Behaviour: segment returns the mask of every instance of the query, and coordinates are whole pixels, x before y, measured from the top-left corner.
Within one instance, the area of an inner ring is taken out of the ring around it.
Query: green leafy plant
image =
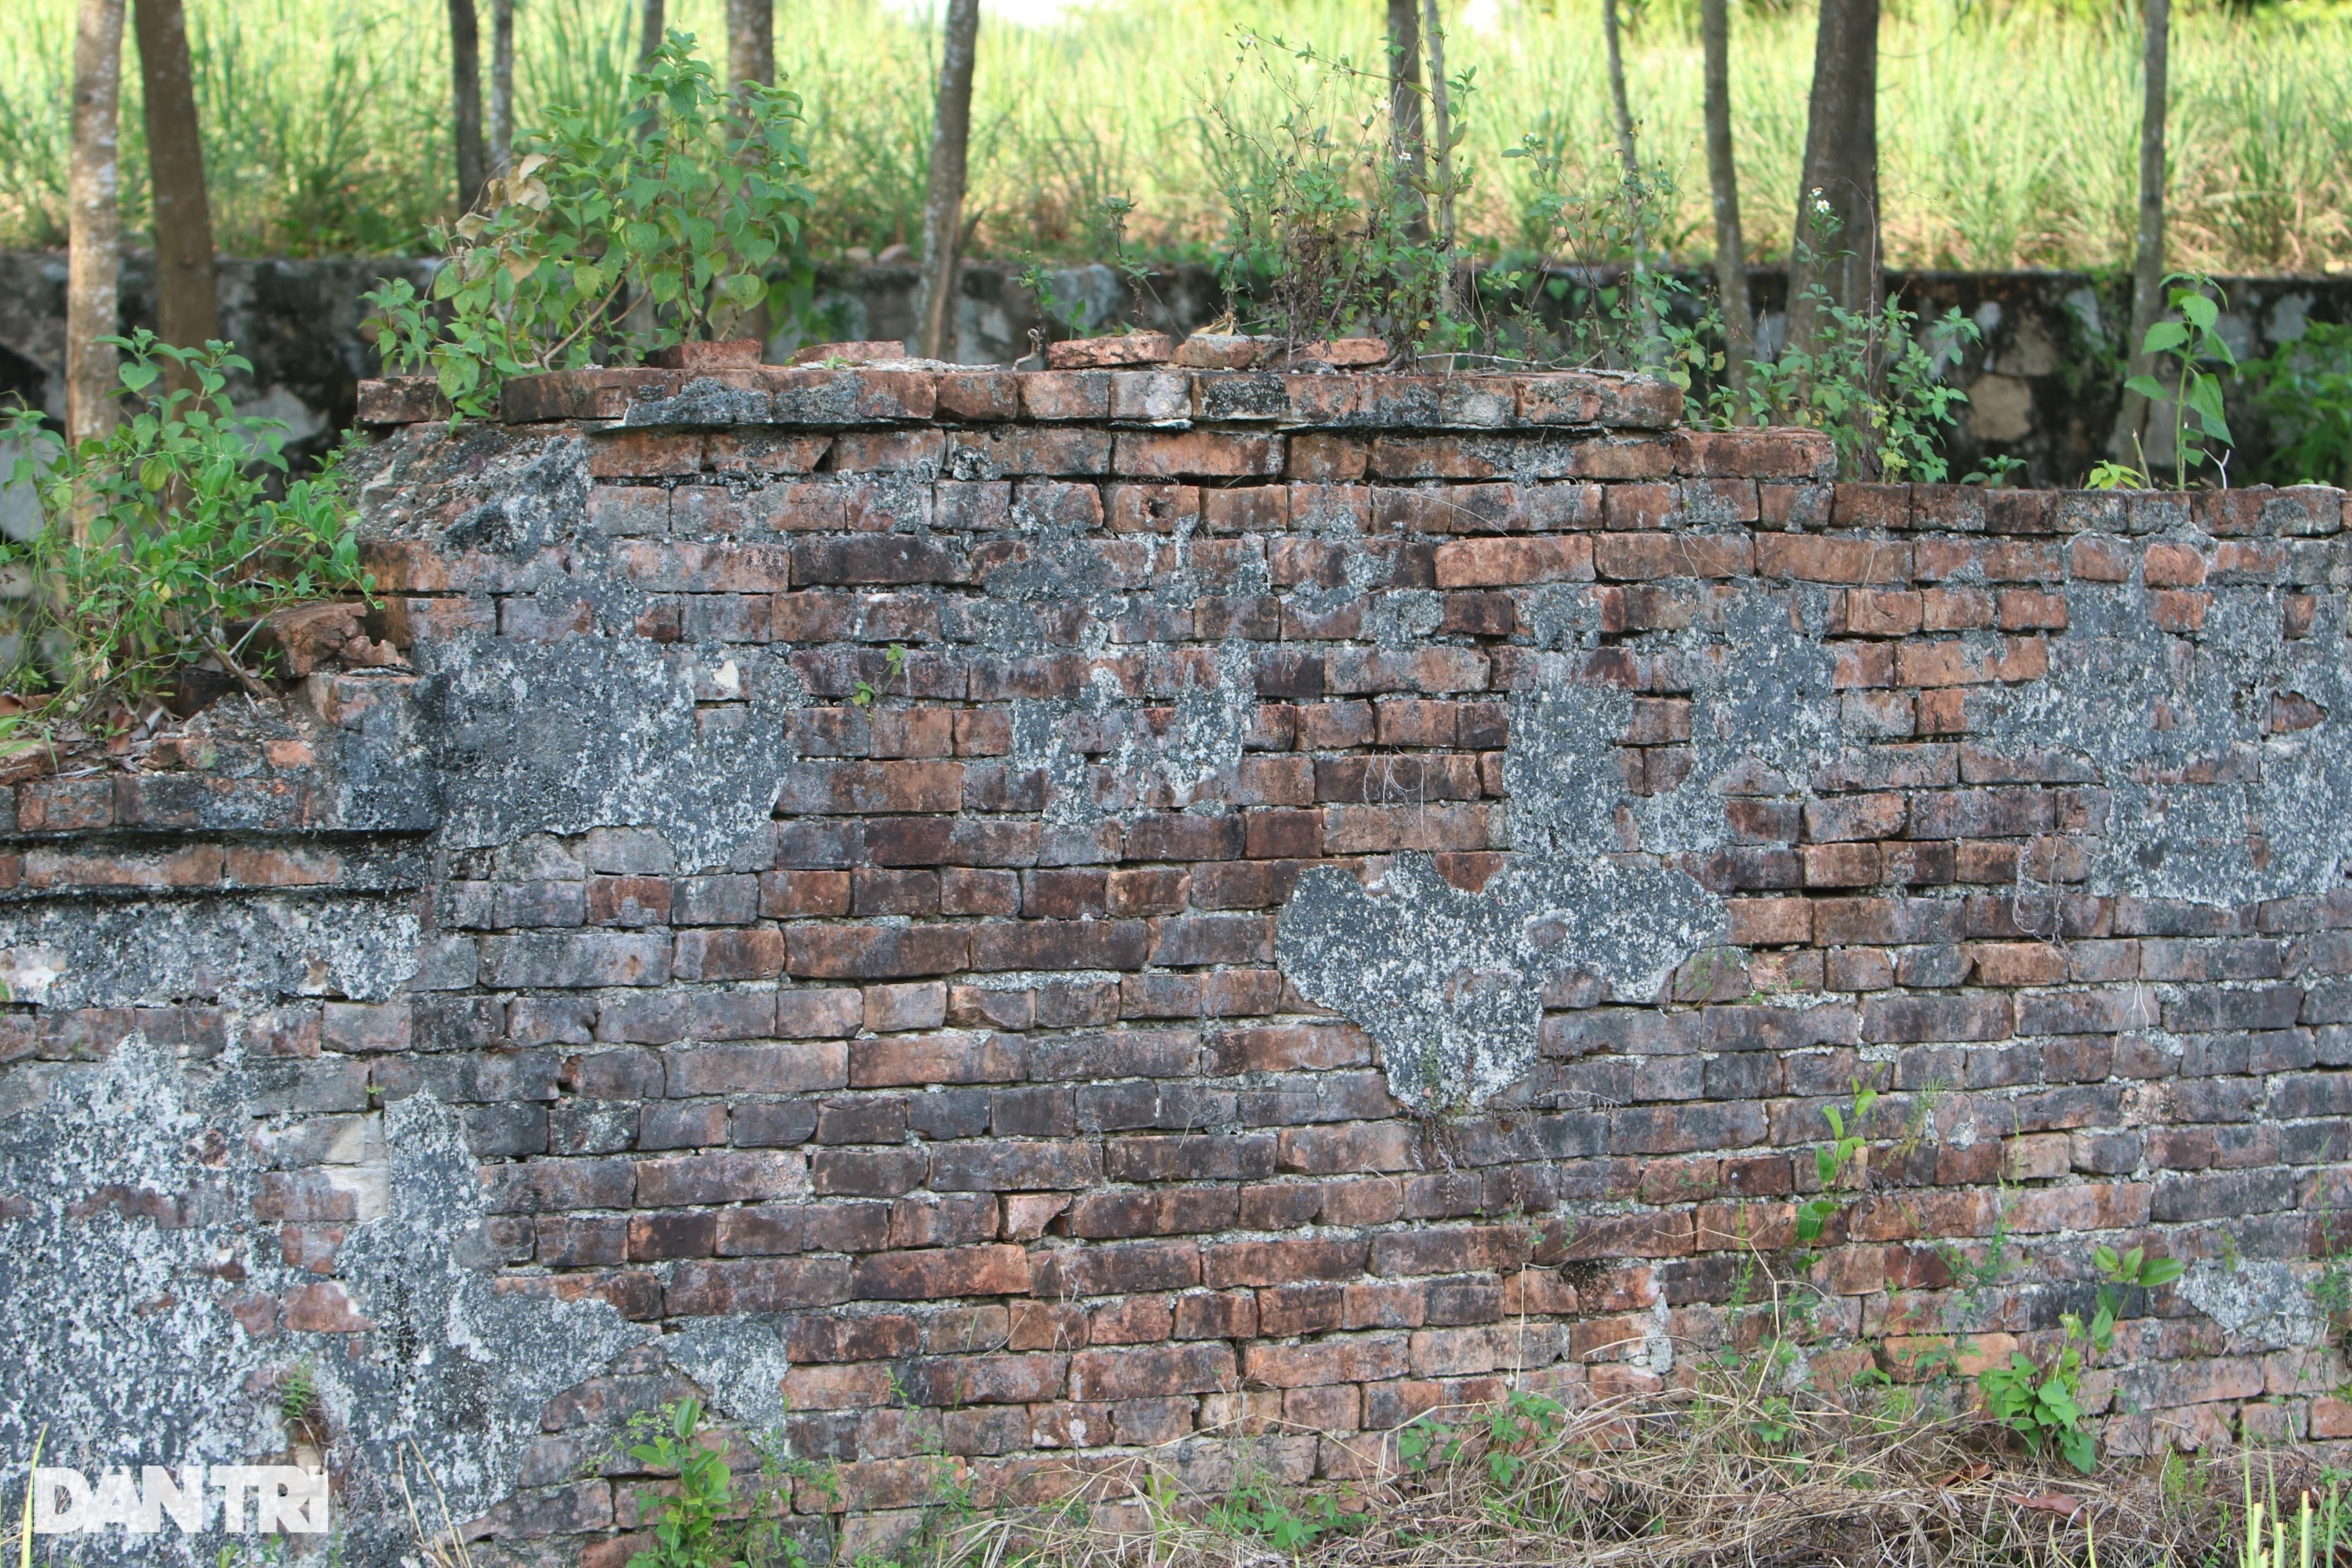
[[[1714,424],[1794,425],[1828,433],[1838,453],[1841,478],[1943,483],[1950,475],[1940,440],[1968,396],[1943,378],[1944,365],[1982,335],[1976,324],[1954,308],[1923,325],[1918,315],[1891,298],[1872,310],[1858,310],[1840,303],[1818,282],[1809,289],[1816,321],[1813,344],[1808,351],[1788,346],[1775,358],[1749,363],[1744,395],[1726,383],[1708,398],[1707,416]],[[1798,248],[1825,257],[1836,257],[1838,221],[1816,191],[1809,220],[1811,232],[1797,238]]]
[[[2271,476],[2281,482],[2352,485],[2352,324],[2309,322],[2299,339],[2282,344],[2269,355],[2246,363],[2242,372],[2256,384],[2254,405],[2269,420],[2278,445],[2271,462]]]
[[[740,1558],[729,1559],[722,1547],[719,1528],[732,1506],[732,1479],[724,1446],[716,1448],[695,1441],[703,1408],[690,1397],[664,1408],[662,1423],[649,1440],[630,1446],[628,1456],[652,1470],[675,1470],[678,1479],[678,1491],[657,1501],[648,1514],[655,1545],[630,1557],[627,1568],[746,1568]]]
[[[161,342],[146,331],[108,341],[125,354],[119,375],[135,405],[112,434],[66,448],[30,410],[14,410],[0,431],[22,451],[9,480],[37,497],[42,523],[30,539],[0,541],[0,591],[13,598],[15,626],[0,642],[0,687],[24,706],[36,731],[70,721],[94,726],[142,709],[173,689],[187,668],[207,658],[251,689],[261,692],[250,647],[263,617],[284,606],[341,592],[373,592],[373,578],[360,568],[354,511],[341,485],[335,456],[316,473],[272,486],[289,468],[276,449],[279,425],[236,416],[225,393],[228,374],[251,369],[225,342],[191,351]],[[164,366],[178,367],[194,385],[166,391]]]
[[[1308,46],[1244,32],[1240,40],[1241,61],[1207,109],[1217,132],[1208,149],[1228,213],[1217,266],[1233,320],[1297,342],[1386,330],[1433,351],[1458,346],[1468,338],[1468,324],[1441,308],[1453,257],[1418,227],[1432,193],[1409,182],[1388,153],[1388,76]],[[1234,105],[1255,98],[1272,104],[1271,123],[1262,127],[1235,111]],[[1472,83],[1454,81],[1458,139]],[[1458,196],[1468,174],[1458,163],[1447,194]]]
[[[1862,1132],[1863,1123],[1879,1097],[1878,1091],[1853,1082],[1850,1133],[1847,1110],[1834,1105],[1823,1107],[1823,1114],[1832,1130],[1832,1139],[1815,1149],[1816,1173],[1825,1192],[1798,1206],[1795,1223],[1796,1239],[1808,1247],[1823,1236],[1827,1222],[1842,1205],[1832,1193],[1868,1142]]]
[[[431,233],[446,256],[425,298],[404,279],[389,280],[363,298],[377,310],[369,323],[388,365],[415,373],[431,369],[460,414],[486,416],[505,380],[523,374],[636,357],[676,342],[724,336],[761,305],[780,314],[808,303],[814,272],[793,253],[813,196],[804,184],[798,98],[789,90],[750,82],[724,91],[694,51],[694,36],[674,30],[630,81],[631,108],[615,132],[579,109],[552,109],[547,129],[519,140],[514,171],[490,182],[478,209]]]
[[[1979,1373],[1977,1381],[1990,1414],[1999,1423],[2023,1436],[2036,1452],[2053,1446],[2081,1472],[2087,1474],[2095,1468],[2096,1452],[2095,1436],[2084,1426],[2080,1400],[2084,1329],[2078,1315],[2067,1314],[2061,1320],[2064,1339],[2049,1365],[2039,1366],[2022,1352],[2012,1352],[2007,1363],[1990,1366]]]
[[[2077,1313],[2062,1314],[2060,1345],[2047,1363],[2039,1365],[2022,1352],[2012,1352],[2007,1363],[1987,1367],[1978,1374],[1978,1386],[1994,1420],[2023,1436],[2037,1452],[2052,1447],[2082,1473],[2090,1474],[2096,1466],[2096,1439],[2085,1425],[2081,1404],[2081,1376],[2095,1357],[2113,1350],[2115,1327],[2123,1305],[2121,1291],[2126,1288],[2154,1289],[2180,1278],[2184,1266],[2177,1259],[2149,1257],[2141,1247],[2120,1252],[2103,1245],[2094,1249],[2094,1265],[2100,1278],[2096,1310],[2087,1324]]]
[[[1812,352],[1787,349],[1777,359],[1751,363],[1744,404],[1727,386],[1717,395],[1717,421],[1737,416],[1751,423],[1810,426],[1828,433],[1839,455],[1841,477],[1943,483],[1951,470],[1940,446],[1943,431],[1955,423],[1967,394],[1941,378],[1942,363],[1980,336],[1978,327],[1954,309],[1923,327],[1916,314],[1890,300],[1874,311],[1858,311],[1831,302],[1823,289],[1818,310],[1819,339]]]
[[[2097,1310],[2092,1323],[2093,1337],[2104,1349],[2123,1308],[2122,1289],[2127,1288],[2153,1289],[2180,1279],[2187,1266],[2179,1259],[2147,1256],[2144,1247],[2134,1247],[2121,1253],[2103,1244],[2095,1248],[2094,1259],[2101,1282],[2097,1294]]]
[[[1212,1529],[1258,1538],[1277,1552],[1297,1554],[1325,1534],[1352,1532],[1370,1522],[1370,1515],[1343,1509],[1337,1498],[1327,1492],[1310,1494],[1294,1502],[1262,1483],[1240,1488],[1208,1510],[1207,1521]]]
[[[2219,372],[2205,368],[2211,363],[2229,373],[2236,370],[2235,355],[2218,331],[2220,308],[2227,300],[2211,279],[2201,274],[2172,274],[2165,279],[2170,308],[2179,318],[2156,321],[2144,335],[2140,353],[2153,363],[2168,364],[2174,385],[2168,389],[2156,374],[2143,374],[2127,378],[2125,388],[2156,404],[2171,403],[2176,458],[2176,488],[2186,489],[2189,467],[2210,460],[2227,466],[2212,448],[2234,446],[2223,409]],[[2147,465],[2143,457],[2138,476],[2147,479]]]

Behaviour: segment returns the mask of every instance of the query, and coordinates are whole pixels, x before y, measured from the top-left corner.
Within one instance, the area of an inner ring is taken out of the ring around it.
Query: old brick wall
[[[46,1369],[0,1397],[0,1438],[57,1421],[97,1457],[158,1463],[159,1423],[223,1463],[284,1447],[268,1393],[294,1365],[314,1368],[358,1562],[394,1560],[385,1455],[415,1440],[503,1562],[622,1562],[638,1513],[609,1439],[625,1415],[687,1391],[838,1472],[797,1498],[881,1541],[955,1479],[985,1505],[1045,1499],[1152,1447],[1192,1485],[1225,1486],[1241,1457],[1290,1479],[1360,1474],[1418,1412],[1528,1385],[1579,1402],[1663,1387],[1756,1321],[1743,1258],[1810,1285],[1806,1367],[1825,1386],[1957,1333],[1970,1357],[2044,1347],[2091,1297],[2095,1244],[2147,1245],[2194,1266],[2130,1310],[2090,1388],[2113,1450],[2352,1434],[2311,1282],[2347,1179],[2352,973],[2343,496],[2325,489],[2136,496],[1842,485],[1810,432],[1681,433],[1672,389],[1630,378],[866,369],[584,373],[517,386],[502,429],[390,424],[358,467],[383,637],[414,669],[320,668],[282,712],[226,702],[141,763],[16,786],[0,928],[14,1002],[0,1061],[0,1360]],[[1791,1246],[1830,1107],[1876,1086],[1870,1157],[1809,1258]]]

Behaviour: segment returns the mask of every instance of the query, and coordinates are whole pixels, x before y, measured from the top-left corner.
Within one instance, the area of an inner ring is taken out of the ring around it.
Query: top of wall
[[[759,366],[687,370],[633,367],[564,372],[517,379],[506,385],[500,415],[510,426],[586,419],[648,429],[767,426],[831,428],[925,423],[1129,423],[1157,426],[1201,421],[1371,429],[1591,428],[1664,432],[1681,426],[1683,394],[1655,378],[1612,372],[1427,374],[1167,367],[1024,371],[901,361],[847,366]],[[446,417],[448,410],[427,377],[362,384],[361,422],[383,426]]]

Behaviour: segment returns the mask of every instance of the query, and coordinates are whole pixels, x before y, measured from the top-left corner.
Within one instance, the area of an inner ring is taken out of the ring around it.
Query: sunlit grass
[[[1168,252],[1213,242],[1222,226],[1216,142],[1201,105],[1218,94],[1246,121],[1273,112],[1264,81],[1234,69],[1238,32],[1276,35],[1363,62],[1379,58],[1381,8],[1366,0],[1112,0],[1047,26],[984,26],[979,71],[973,187],[983,253],[1069,255],[1100,248],[1102,197],[1132,198],[1129,238]],[[2112,266],[2126,255],[2135,200],[2138,37],[2127,16],[1971,0],[1917,0],[1893,9],[1883,37],[1884,228],[1891,263],[1944,267]],[[216,217],[224,249],[244,254],[412,247],[454,187],[446,111],[446,9],[439,0],[189,0]],[[2175,19],[2172,262],[2220,270],[2329,269],[2352,256],[2345,213],[2352,159],[2352,27],[2336,13],[2198,11]],[[915,234],[927,144],[932,35],[910,7],[871,0],[780,0],[778,58],[806,99],[821,247],[879,249]],[[1498,156],[1531,132],[1561,151],[1573,173],[1598,184],[1611,177],[1596,11],[1586,0],[1500,0],[1459,10],[1452,59],[1476,71],[1466,147],[1478,171],[1470,228],[1505,246],[1521,233],[1528,163]],[[65,97],[70,0],[9,0],[0,39],[0,244],[54,245],[61,241]],[[1811,9],[1748,5],[1735,19],[1735,103],[1748,233],[1765,255],[1785,248],[1794,204],[1811,46]],[[1646,153],[1675,178],[1676,209],[1663,232],[1694,258],[1708,248],[1696,37],[1679,0],[1653,0],[1640,14],[1628,67]],[[614,106],[633,50],[634,0],[522,0],[519,77],[522,120],[559,98]],[[672,19],[717,47],[719,0],[672,0]],[[136,107],[125,118],[128,219],[144,224]]]

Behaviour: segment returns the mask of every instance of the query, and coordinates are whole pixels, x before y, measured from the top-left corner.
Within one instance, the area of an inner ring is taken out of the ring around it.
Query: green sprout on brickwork
[[[1852,1083],[1851,1133],[1847,1110],[1834,1105],[1823,1107],[1823,1114],[1831,1128],[1832,1140],[1815,1148],[1816,1172],[1825,1192],[1799,1206],[1796,1217],[1797,1241],[1807,1246],[1822,1238],[1829,1218],[1842,1206],[1829,1190],[1836,1188],[1868,1144],[1861,1131],[1866,1116],[1880,1097],[1878,1089],[1863,1087],[1857,1079]]]
[[[885,655],[885,681],[904,677],[907,680],[907,694],[911,694],[911,678],[907,676],[908,648],[902,644],[889,644]],[[862,710],[872,706],[882,693],[870,682],[861,678],[856,684],[850,699],[853,705]]]

